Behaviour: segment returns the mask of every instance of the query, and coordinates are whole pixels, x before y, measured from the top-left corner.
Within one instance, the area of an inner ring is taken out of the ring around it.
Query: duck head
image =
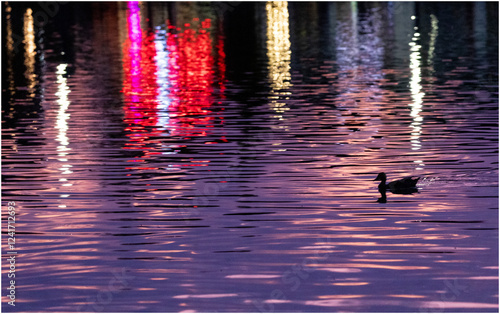
[[[384,181],[382,182],[386,181],[387,178],[385,173],[384,172],[380,172],[382,173],[379,173],[377,177],[373,180],[376,181]]]

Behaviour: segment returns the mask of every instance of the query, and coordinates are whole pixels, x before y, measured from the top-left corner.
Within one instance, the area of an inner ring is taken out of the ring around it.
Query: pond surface
[[[15,249],[15,307],[8,304],[8,261],[4,258],[2,300],[3,311],[46,312],[381,312],[498,312],[498,3],[419,3],[161,3],[37,4],[3,2],[4,17],[2,134],[3,252],[5,258]],[[419,175],[418,194],[388,194],[386,203],[376,202],[380,197],[374,177],[385,171],[390,179]],[[7,247],[7,202],[15,202],[15,247]]]

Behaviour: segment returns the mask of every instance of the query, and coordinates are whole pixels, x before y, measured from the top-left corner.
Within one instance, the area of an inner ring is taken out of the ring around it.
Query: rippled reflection
[[[37,28],[37,9],[25,16],[29,3],[6,5],[5,35],[14,41],[19,33],[19,49],[6,37],[6,77],[17,90],[9,96],[10,83],[6,81],[2,136],[2,198],[18,203],[19,259],[20,298],[15,311],[76,312],[257,312],[402,312],[477,309],[495,311],[498,299],[498,105],[497,18],[485,9],[499,8],[494,3],[445,5],[437,3],[300,3],[294,2],[240,3],[234,6],[205,2],[151,2],[58,4],[60,10],[44,28]],[[386,171],[390,181],[415,173],[419,169],[419,194],[388,194],[387,203],[377,203],[376,173]],[[34,97],[27,93],[29,80],[24,71],[33,62],[22,48],[31,35],[23,29],[32,22],[35,30]]]
[[[157,71],[157,82],[158,90],[157,95],[158,109],[160,112],[158,123],[160,127],[166,127],[170,124],[169,108],[171,103],[171,99],[169,87],[169,66],[168,68],[169,60],[169,55],[166,44],[167,32],[165,28],[158,26],[155,31],[155,37],[154,42],[156,50],[156,54],[155,59]]]
[[[267,54],[269,66],[269,75],[272,91],[270,107],[277,113],[276,117],[281,120],[283,119],[282,114],[288,109],[282,99],[288,99],[287,96],[292,94],[287,90],[291,87],[291,75],[290,71],[291,51],[291,47],[289,31],[289,24],[288,3],[285,1],[271,1],[266,3],[267,21]]]
[[[433,14],[430,14],[431,24],[431,28],[429,44],[428,57],[428,62],[427,62],[430,68],[431,72],[435,71],[434,70],[434,64],[435,52],[436,42],[439,31],[438,21],[437,17]]]
[[[28,91],[30,97],[34,97],[34,89],[36,82],[36,76],[34,72],[35,63],[36,47],[35,43],[34,24],[33,17],[31,8],[28,8],[25,13],[24,18],[24,23],[23,30],[24,34],[25,60],[25,64],[26,68],[25,75],[27,83]]]
[[[155,62],[156,52],[156,48],[153,34],[149,35],[143,32],[141,25],[141,11],[137,2],[129,2],[127,13],[127,38],[124,44],[123,60],[123,64],[125,76],[122,91],[125,96],[125,120],[129,126],[125,129],[129,132],[127,135],[131,141],[124,148],[143,151],[142,159],[130,160],[134,162],[143,162],[153,154],[159,142],[149,138],[162,135],[163,131],[158,128],[158,104],[157,100],[158,90],[156,74],[157,70]]]
[[[56,92],[57,100],[59,107],[58,113],[56,119],[56,123],[55,127],[58,132],[56,139],[59,143],[57,150],[59,158],[58,159],[61,163],[59,170],[61,171],[61,176],[59,180],[62,186],[72,186],[73,184],[69,182],[66,176],[73,173],[71,164],[69,164],[67,156],[72,148],[69,148],[69,139],[67,135],[68,131],[68,120],[70,119],[70,115],[67,111],[69,107],[70,103],[68,96],[71,92],[67,84],[66,73],[67,64],[61,64],[57,67],[56,76],[57,74],[58,91]],[[68,194],[61,194],[60,197],[65,198],[71,196]],[[62,204],[58,206],[65,209],[66,205]]]
[[[123,63],[125,78],[122,90],[125,96],[125,120],[129,126],[125,128],[131,141],[124,148],[143,152],[142,157],[129,161],[143,163],[146,159],[158,154],[168,155],[177,153],[185,144],[173,144],[167,145],[158,138],[162,136],[188,138],[208,135],[215,122],[214,116],[210,110],[214,97],[214,83],[218,81],[220,94],[224,89],[225,56],[222,43],[214,43],[211,31],[213,27],[210,18],[202,20],[195,18],[181,27],[169,25],[167,30],[164,26],[155,26],[154,34],[144,31],[141,26],[142,12],[137,2],[128,2],[127,23],[128,35],[124,44]],[[154,169],[155,167],[140,165],[135,169]],[[218,67],[218,78],[215,71]],[[220,117],[219,122],[224,121]]]
[[[411,125],[412,129],[412,133],[411,140],[412,150],[419,150],[421,147],[420,138],[422,126],[421,126],[423,119],[420,114],[422,110],[423,100],[425,94],[422,90],[421,81],[421,52],[420,54],[421,45],[417,42],[419,42],[420,33],[415,25],[415,31],[413,35],[412,40],[409,44],[410,46],[410,67],[411,71],[410,86],[412,101],[410,104],[411,110],[410,114],[413,120]]]
[[[13,68],[14,46],[14,40],[12,30],[11,12],[12,10],[11,6],[6,2],[5,6],[6,36],[6,46],[7,62],[8,84],[10,93],[12,96],[15,92],[14,84],[15,86]]]
[[[55,127],[58,131],[58,135],[55,139],[61,144],[57,148],[59,157],[63,157],[67,155],[70,148],[68,148],[69,142],[67,135],[68,128],[68,124],[67,120],[70,118],[70,114],[66,112],[69,107],[70,103],[68,97],[70,90],[67,84],[67,80],[65,76],[66,72],[67,64],[60,64],[57,68],[56,72],[57,76],[58,90],[56,94],[58,97],[57,103],[59,104],[59,108]]]
[[[173,134],[183,136],[206,136],[210,126],[213,122],[213,118],[209,109],[213,101],[213,90],[215,59],[212,53],[214,43],[210,31],[212,27],[210,19],[201,20],[195,17],[191,23],[187,23],[182,27],[177,28],[177,34],[169,34],[167,41],[167,50],[170,56],[169,63],[170,73],[169,77],[172,102],[172,116],[176,118],[171,126]]]

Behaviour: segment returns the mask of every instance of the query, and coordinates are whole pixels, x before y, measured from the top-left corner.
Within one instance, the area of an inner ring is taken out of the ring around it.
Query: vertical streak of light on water
[[[335,40],[335,58],[338,67],[337,100],[337,104],[340,106],[355,100],[353,100],[351,95],[357,92],[353,88],[359,72],[360,41],[357,22],[357,16],[358,14],[356,2],[348,4],[339,2],[335,4],[338,11],[338,20],[336,21]],[[338,110],[335,114],[339,124],[344,124],[347,118]]]
[[[167,39],[168,33],[164,28],[157,26],[154,40],[156,51],[155,59],[157,70],[156,80],[158,87],[157,99],[159,116],[158,121],[158,126],[160,130],[167,131],[170,129],[170,115],[169,108],[171,104],[170,87],[169,74],[170,76],[169,66],[170,56],[167,47]],[[162,152],[162,154],[174,154],[177,152],[169,147]],[[161,146],[165,147],[165,142],[161,142]],[[172,166],[168,165],[167,170]]]
[[[266,3],[267,21],[267,54],[269,63],[268,68],[272,91],[270,97],[272,109],[277,113],[276,118],[283,120],[282,114],[288,109],[285,103],[278,101],[282,96],[286,97],[291,94],[288,90],[291,86],[291,68],[290,64],[291,60],[291,46],[289,30],[289,21],[288,4],[284,1],[270,1]]]
[[[64,176],[73,172],[69,169],[73,168],[68,162],[67,155],[71,148],[69,148],[69,139],[67,135],[68,127],[68,122],[70,115],[67,111],[70,104],[68,97],[70,90],[67,84],[67,79],[64,75],[68,64],[60,64],[57,68],[56,74],[57,74],[58,91],[55,93],[58,98],[57,103],[59,104],[59,108],[55,127],[58,132],[56,139],[60,144],[57,148],[59,159],[57,159],[63,163],[60,169],[62,175],[59,179],[63,186],[72,186]],[[68,194],[62,194],[59,196],[65,198],[69,196]],[[58,206],[63,208],[67,206],[62,204]]]
[[[351,1],[350,5],[351,7],[351,16],[352,28],[354,33],[358,34],[358,28],[357,21],[358,9],[357,2],[355,1]]]
[[[14,49],[15,49],[12,29],[11,14],[12,9],[8,3],[6,3],[5,11],[6,13],[5,17],[6,21],[6,44],[7,52],[6,50],[7,58],[7,69],[9,86],[8,88],[10,92],[11,96],[15,93],[15,86],[13,71],[13,67]]]
[[[25,76],[27,83],[28,92],[30,97],[35,97],[34,88],[36,84],[34,69],[35,69],[35,60],[36,50],[34,30],[34,21],[31,7],[27,9],[24,15],[24,23],[23,27],[24,39],[23,44],[24,42],[25,51],[24,55],[25,57],[24,61],[26,69]]]
[[[422,131],[422,124],[423,118],[420,113],[421,113],[423,105],[423,98],[425,94],[422,90],[421,80],[422,82],[421,71],[422,66],[421,61],[421,52],[420,54],[421,47],[418,43],[420,39],[420,34],[417,26],[413,27],[415,31],[409,44],[411,53],[410,54],[410,68],[411,72],[410,83],[410,89],[412,101],[409,105],[411,109],[410,115],[413,121],[410,126],[412,128],[411,137],[411,150],[421,150],[421,143],[420,138]],[[417,166],[416,170],[422,170],[425,165],[422,160],[414,160],[414,162]],[[412,16],[412,20],[414,20],[415,16]]]
[[[430,14],[431,24],[431,28],[429,46],[428,57],[427,62],[430,68],[431,73],[435,72],[434,71],[434,63],[435,51],[436,41],[438,34],[439,27],[438,26],[438,21],[437,17],[433,14]]]
[[[169,94],[169,80],[168,82],[169,72],[168,66],[169,60],[169,56],[166,45],[166,30],[161,28],[162,27],[157,27],[155,34],[155,40],[154,40],[156,51],[156,55],[155,60],[157,68],[157,76],[158,94],[157,92],[158,110],[161,111],[158,123],[161,128],[166,128],[169,124],[169,114],[168,110],[171,102]]]
[[[128,3],[129,13],[128,20],[128,24],[129,36],[131,44],[130,51],[131,57],[132,55],[130,68],[131,70],[131,83],[133,91],[140,91],[141,85],[140,79],[141,67],[141,51],[142,41],[141,22],[140,11],[137,2],[132,1]],[[137,95],[134,95],[132,100],[137,101],[138,99]]]
[[[67,84],[67,79],[63,76],[66,74],[66,70],[67,64],[60,64],[57,68],[57,76],[58,90],[55,95],[59,97],[58,98],[57,103],[60,105],[57,117],[56,126],[58,133],[57,140],[60,144],[57,149],[59,151],[58,156],[63,157],[67,155],[66,151],[71,150],[68,148],[69,142],[67,135],[68,126],[67,121],[70,117],[70,114],[66,112],[70,104],[68,97],[70,90]]]

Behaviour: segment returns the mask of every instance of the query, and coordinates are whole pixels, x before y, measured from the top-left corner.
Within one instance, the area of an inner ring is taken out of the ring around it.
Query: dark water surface
[[[236,312],[373,312],[380,311],[443,312],[498,312],[498,3],[264,3],[120,3],[88,4],[3,3],[3,101],[2,105],[3,271],[2,305],[4,311],[195,312],[231,311]],[[376,175],[384,170],[390,179],[420,175],[419,193],[405,195],[388,193],[387,203],[378,203]],[[17,251],[15,268],[16,306],[8,305],[8,252]],[[15,202],[15,247],[7,247],[7,202]]]

